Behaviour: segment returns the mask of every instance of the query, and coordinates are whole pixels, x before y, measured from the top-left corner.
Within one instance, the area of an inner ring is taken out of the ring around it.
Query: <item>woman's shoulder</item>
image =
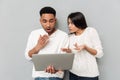
[[[96,29],[92,27],[87,27],[86,30],[88,33],[92,33],[96,32]]]
[[[88,27],[85,29],[89,31],[96,30],[95,28],[91,27]]]

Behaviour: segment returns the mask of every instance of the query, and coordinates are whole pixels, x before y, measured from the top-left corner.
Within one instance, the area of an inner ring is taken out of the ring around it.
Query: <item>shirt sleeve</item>
[[[31,58],[28,54],[29,50],[30,50],[34,47],[33,44],[33,37],[32,32],[31,32],[28,38],[27,45],[25,51],[25,57],[27,60],[31,60]]]
[[[100,39],[97,31],[95,31],[97,30],[93,28],[92,30],[91,28],[91,39],[93,46],[93,48],[97,50],[97,55],[96,53],[95,57],[100,58],[102,57],[104,53],[103,52],[103,47],[102,47]]]
[[[68,48],[69,42],[69,38],[67,34],[63,36],[61,41],[61,45],[59,47],[59,52],[62,53],[66,53],[62,51],[61,48]]]

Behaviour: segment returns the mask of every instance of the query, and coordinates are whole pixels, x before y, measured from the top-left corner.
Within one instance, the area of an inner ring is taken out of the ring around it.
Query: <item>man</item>
[[[57,30],[55,26],[56,22],[56,11],[51,7],[45,7],[40,10],[40,21],[41,25],[43,28],[44,29],[39,29],[32,31],[28,39],[27,47],[25,53],[25,57],[29,60],[31,60],[33,54],[38,54],[55,53],[62,53],[61,48],[67,46],[66,44],[68,37],[66,33],[58,29]],[[33,75],[32,75],[35,80],[62,80],[64,75],[64,72],[59,70],[55,70],[54,67],[54,65],[50,65],[45,68],[45,71],[35,71],[34,66],[33,69]]]

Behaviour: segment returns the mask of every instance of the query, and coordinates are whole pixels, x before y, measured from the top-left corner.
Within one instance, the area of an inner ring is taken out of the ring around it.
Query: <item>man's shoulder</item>
[[[42,29],[36,29],[32,31],[31,30],[31,34],[44,34],[46,32]]]
[[[36,29],[31,32],[32,33],[36,33],[44,30],[42,29]]]
[[[57,32],[62,35],[67,35],[67,33],[66,32],[59,29],[58,28]]]

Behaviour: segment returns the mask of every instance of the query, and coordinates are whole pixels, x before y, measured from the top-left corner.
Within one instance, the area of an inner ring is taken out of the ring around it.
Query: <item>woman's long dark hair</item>
[[[69,13],[67,20],[70,19],[75,26],[80,29],[84,29],[88,26],[87,25],[84,15],[80,12],[75,12],[70,14]]]

